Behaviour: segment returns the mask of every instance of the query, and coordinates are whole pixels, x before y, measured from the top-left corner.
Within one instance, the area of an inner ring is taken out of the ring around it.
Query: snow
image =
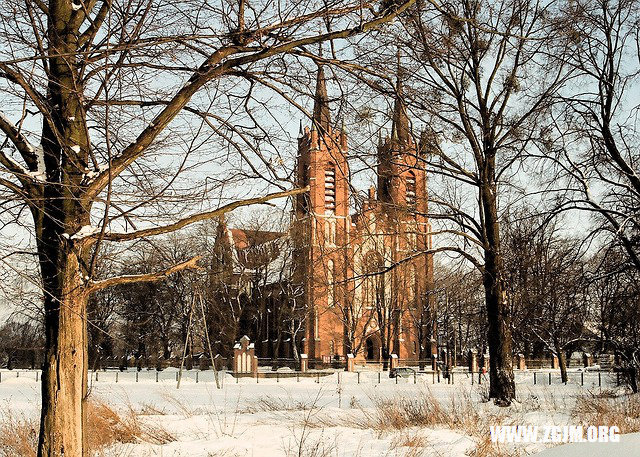
[[[81,4],[77,4],[72,1],[72,9],[75,11],[79,10],[83,7],[82,6]]]
[[[99,166],[97,170],[94,170],[86,169],[83,178],[84,182],[87,184],[94,180],[95,179],[103,172],[109,169],[109,165],[108,164],[104,164]]]
[[[80,228],[81,229],[69,238],[74,239],[81,239],[87,237],[88,237],[97,233],[100,232],[101,228],[89,225],[85,225]]]
[[[79,145],[75,145],[71,147],[71,150],[76,153],[79,153],[81,149]]]
[[[427,394],[446,406],[469,397],[483,417],[507,411],[510,419],[527,424],[572,424],[571,407],[576,395],[593,389],[593,379],[589,378],[589,388],[574,382],[561,386],[554,377],[552,386],[541,385],[540,376],[535,387],[532,383],[532,373],[519,374],[518,381],[520,401],[507,410],[479,400],[485,386],[472,385],[466,373],[456,373],[455,384],[438,383],[429,375],[418,375],[415,381],[411,378],[391,379],[383,372],[378,383],[377,372],[362,372],[358,381],[357,374],[342,372],[319,378],[284,377],[289,373],[281,372],[281,378],[234,378],[228,374],[222,375],[223,389],[216,389],[212,371],[185,371],[180,390],[176,389],[176,369],[168,369],[158,373],[158,383],[155,371],[99,372],[91,375],[90,398],[105,402],[125,415],[130,408],[139,413],[138,419],[146,424],[166,430],[176,439],[163,445],[142,442],[116,445],[106,451],[103,455],[198,457],[213,455],[279,457],[298,455],[301,446],[309,451],[301,455],[323,455],[340,457],[409,456],[464,456],[472,454],[480,439],[463,430],[444,426],[421,427],[413,426],[401,430],[372,428],[357,424],[374,411],[373,404],[376,398],[412,399]],[[3,370],[0,386],[0,400],[19,416],[36,418],[39,410],[40,386],[33,371],[17,374]],[[640,445],[639,433],[622,437],[621,443],[569,445],[546,451],[546,444],[514,444],[519,455],[530,455],[543,450],[542,457],[599,455],[599,448],[615,451],[617,457],[636,454],[633,446]],[[405,443],[417,443],[419,452]],[[313,447],[317,447],[323,452],[312,454]]]

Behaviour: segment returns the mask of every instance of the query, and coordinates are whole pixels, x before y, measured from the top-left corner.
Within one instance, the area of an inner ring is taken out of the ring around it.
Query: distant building
[[[432,245],[428,213],[428,198],[423,156],[425,147],[413,139],[398,82],[391,136],[380,140],[377,150],[377,188],[371,188],[360,212],[350,215],[350,184],[346,133],[332,125],[323,68],[318,73],[312,124],[301,130],[298,140],[297,184],[310,190],[296,198],[290,230],[286,233],[230,229],[224,223],[219,227],[216,245],[217,271],[228,271],[217,276],[218,289],[224,281],[243,291],[246,303],[270,290],[270,307],[280,306],[296,312],[295,322],[299,332],[274,335],[275,327],[283,322],[279,319],[268,324],[258,322],[262,313],[273,314],[278,311],[257,303],[249,307],[255,327],[241,329],[255,340],[258,357],[291,357],[293,340],[299,352],[307,353],[312,362],[344,359],[349,352],[355,354],[357,360],[380,361],[395,353],[401,360],[429,359],[435,351],[432,343],[435,332],[435,319],[431,296],[433,273]],[[261,285],[253,284],[251,278],[264,278]],[[273,344],[278,344],[278,351],[273,351]]]

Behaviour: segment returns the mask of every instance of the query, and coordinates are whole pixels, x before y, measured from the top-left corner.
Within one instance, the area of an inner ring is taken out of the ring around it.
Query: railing
[[[471,373],[463,369],[456,369],[447,373],[429,370],[425,371],[414,370],[399,377],[391,378],[388,371],[379,371],[363,370],[352,372],[330,369],[325,370],[311,370],[303,373],[299,371],[280,372],[276,371],[261,371],[257,373],[235,374],[226,370],[220,378],[223,383],[243,384],[252,383],[276,383],[288,381],[305,382],[312,381],[319,384],[391,384],[477,385],[489,385],[489,373]],[[595,388],[613,388],[623,386],[625,382],[624,376],[621,372],[611,371],[568,371],[568,381],[563,384],[559,370],[528,370],[514,372],[518,386],[536,386],[541,388],[565,385],[588,389]],[[90,385],[109,383],[133,384],[138,383],[177,383],[179,373],[177,369],[172,368],[163,371],[130,369],[123,371],[116,369],[89,372],[88,377]],[[25,383],[41,381],[41,370],[0,370],[0,383]],[[190,384],[215,383],[213,370],[196,370],[182,371],[181,385]]]

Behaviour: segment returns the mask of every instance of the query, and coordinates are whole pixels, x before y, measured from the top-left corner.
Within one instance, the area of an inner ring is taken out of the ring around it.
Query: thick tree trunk
[[[88,364],[86,315],[87,301],[76,255],[59,243],[55,245],[40,243],[40,260],[44,282],[45,298],[45,321],[46,345],[42,376],[42,405],[38,453],[38,457],[80,457],[84,455],[84,439],[83,435],[85,416],[84,408],[87,392],[87,376]]]
[[[84,15],[75,13],[71,2],[49,1],[47,32],[48,48],[51,52],[47,59],[49,67],[48,75],[47,102],[50,110],[44,118],[41,138],[46,172],[46,184],[42,184],[42,199],[37,208],[32,210],[36,231],[44,297],[46,345],[42,379],[42,402],[38,457],[84,457],[84,404],[87,392],[88,349],[86,320],[88,299],[84,283],[87,270],[88,245],[71,238],[81,227],[90,223],[90,204],[84,200],[85,185],[81,183],[88,166],[87,160],[90,144],[82,95],[83,91],[81,71],[77,56],[80,45],[78,31]]]
[[[490,388],[489,397],[495,399],[496,404],[508,406],[515,397],[515,386],[513,374],[511,342],[511,336],[506,306],[504,302],[504,295],[499,283],[496,279],[497,271],[493,268],[485,267],[484,283],[488,321],[488,341],[490,360]]]
[[[481,196],[485,225],[486,240],[483,282],[485,293],[488,324],[488,341],[490,360],[490,387],[489,396],[494,399],[495,403],[502,406],[508,406],[515,397],[515,386],[513,372],[512,347],[509,308],[506,302],[502,281],[502,261],[500,251],[500,240],[499,225],[497,213],[496,188],[493,177],[494,173],[493,159],[488,161],[485,178],[487,183],[481,187]]]

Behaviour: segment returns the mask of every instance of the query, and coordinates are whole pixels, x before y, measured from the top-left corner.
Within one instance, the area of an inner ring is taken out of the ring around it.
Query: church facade
[[[428,216],[428,197],[424,162],[425,146],[411,135],[409,119],[401,97],[401,86],[398,82],[391,135],[379,141],[376,153],[377,186],[369,189],[366,197],[354,205],[356,194],[350,181],[347,133],[332,123],[324,74],[321,66],[318,71],[312,123],[299,131],[296,174],[297,186],[310,189],[296,197],[289,231],[282,234],[281,249],[290,250],[290,285],[298,285],[296,301],[303,304],[298,335],[288,335],[288,341],[295,346],[295,352],[306,353],[312,363],[340,361],[352,353],[357,361],[382,362],[395,353],[401,361],[429,360],[434,353],[435,312],[431,293],[433,276],[432,237]],[[220,233],[228,249],[233,249],[234,237],[244,237],[240,230],[223,227]],[[268,327],[262,334],[253,336],[258,345],[265,336],[268,345],[274,334]],[[258,348],[258,355],[273,355],[272,351]],[[272,235],[258,239],[277,238]],[[283,254],[272,255],[274,260]]]

